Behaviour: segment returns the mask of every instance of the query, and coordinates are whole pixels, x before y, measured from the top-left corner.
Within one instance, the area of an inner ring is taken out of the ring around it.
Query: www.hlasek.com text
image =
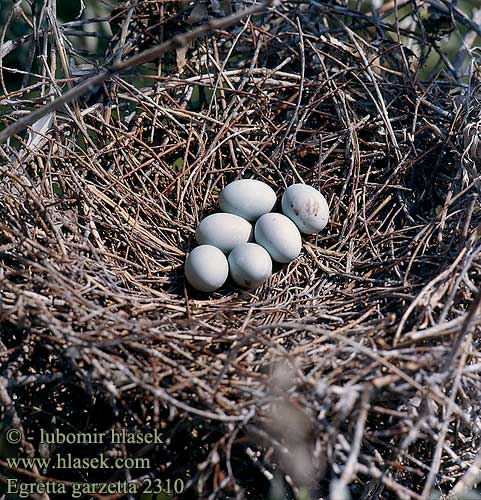
[[[65,455],[58,454],[47,458],[35,457],[19,457],[6,459],[9,469],[24,469],[31,470],[34,466],[43,471],[50,469],[150,469],[151,466],[149,457],[108,457],[103,454],[93,457],[76,457],[69,453]]]

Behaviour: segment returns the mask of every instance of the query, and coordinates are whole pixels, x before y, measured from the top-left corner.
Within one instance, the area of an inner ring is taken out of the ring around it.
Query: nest
[[[146,477],[183,478],[191,495],[203,498],[383,498],[426,499],[431,492],[455,496],[477,483],[481,415],[479,330],[481,223],[479,190],[479,66],[470,48],[477,25],[448,2],[386,6],[362,13],[338,2],[282,2],[263,13],[168,53],[162,59],[112,76],[80,99],[38,120],[26,135],[18,134],[3,145],[0,193],[1,400],[4,426],[20,426],[26,437],[22,448],[35,456],[39,428],[90,431],[112,427],[161,430],[164,444],[145,451],[155,466],[150,470],[124,472],[134,482]],[[230,283],[211,295],[196,293],[184,283],[184,256],[195,245],[194,232],[201,218],[218,210],[218,194],[226,184],[242,176],[264,180],[280,194],[293,181],[317,186],[327,197],[332,217],[324,233],[305,238],[301,258],[276,270],[269,282],[255,291],[242,291]],[[111,14],[112,33],[102,61],[122,59],[214,18],[242,10],[244,2],[199,2],[193,17],[191,3],[158,1],[127,4]],[[3,96],[3,123],[9,124],[85,78],[78,66],[58,65],[56,82],[48,60],[42,71],[31,71],[29,84]],[[34,35],[52,46],[62,62],[79,57],[62,26],[48,16],[49,30]],[[467,26],[461,57],[452,64],[439,47],[440,39]],[[421,74],[430,56],[438,58],[430,81]],[[105,478],[100,471],[88,472],[87,480]],[[91,57],[87,74],[103,63]],[[59,480],[74,481],[79,471],[71,471]]]

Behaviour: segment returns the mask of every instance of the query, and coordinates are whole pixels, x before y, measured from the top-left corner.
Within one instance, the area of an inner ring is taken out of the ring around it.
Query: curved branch
[[[189,32],[175,36],[169,40],[144,51],[123,61],[119,61],[106,68],[102,69],[99,73],[87,79],[53,101],[34,111],[10,125],[0,132],[0,144],[4,143],[7,139],[25,129],[47,114],[61,108],[66,104],[86,93],[92,88],[102,83],[110,76],[152,61],[172,49],[186,46],[200,37],[212,31],[223,29],[238,22],[243,18],[247,16],[261,13],[273,4],[274,0],[267,1],[223,18],[211,20],[207,23]]]

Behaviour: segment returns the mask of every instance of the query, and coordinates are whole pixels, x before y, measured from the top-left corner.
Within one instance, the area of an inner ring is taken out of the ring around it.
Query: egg
[[[271,211],[276,202],[276,195],[273,189],[265,183],[254,179],[240,179],[229,184],[220,192],[220,207],[222,211],[237,215],[249,221],[254,222],[261,216]]]
[[[266,249],[274,261],[282,263],[287,263],[292,261],[298,257],[302,247],[302,243],[301,236],[297,227],[289,218],[281,214],[275,213],[267,213],[260,217],[255,226],[255,241]]]
[[[252,240],[253,234],[253,227],[248,221],[236,215],[225,213],[217,213],[204,218],[200,223],[196,232],[196,240],[201,245],[211,245],[216,247],[227,255],[234,247]]]
[[[301,183],[289,186],[284,193],[282,197],[282,212],[296,224],[300,231],[306,234],[314,234],[319,232],[327,225],[329,217],[329,208],[326,200],[322,194],[315,188]]]
[[[230,274],[233,280],[240,286],[248,288],[257,288],[270,278],[272,271],[272,261],[268,252],[260,245],[253,243],[245,243],[234,248],[229,255],[228,260],[230,270]]]
[[[228,262],[226,257],[222,251],[215,247],[210,245],[202,245],[193,249],[188,255],[186,261],[184,270],[187,281],[196,289],[203,292],[211,292],[221,287],[225,282],[228,276],[229,270]]]

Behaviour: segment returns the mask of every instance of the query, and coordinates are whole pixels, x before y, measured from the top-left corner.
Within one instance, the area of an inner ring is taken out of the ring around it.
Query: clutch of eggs
[[[323,195],[313,187],[303,184],[294,184],[288,187],[283,194],[281,204],[284,215],[271,212],[276,202],[275,190],[263,182],[253,179],[241,179],[228,184],[220,194],[220,207],[223,212],[210,215],[201,221],[196,232],[196,239],[199,246],[193,249],[187,257],[185,268],[185,278],[198,291],[209,292],[219,289],[225,282],[229,274],[237,285],[247,288],[257,288],[268,280],[272,273],[272,260],[281,263],[288,263],[296,259],[301,252],[302,244],[301,233],[314,234],[325,228],[329,218],[329,207]]]

